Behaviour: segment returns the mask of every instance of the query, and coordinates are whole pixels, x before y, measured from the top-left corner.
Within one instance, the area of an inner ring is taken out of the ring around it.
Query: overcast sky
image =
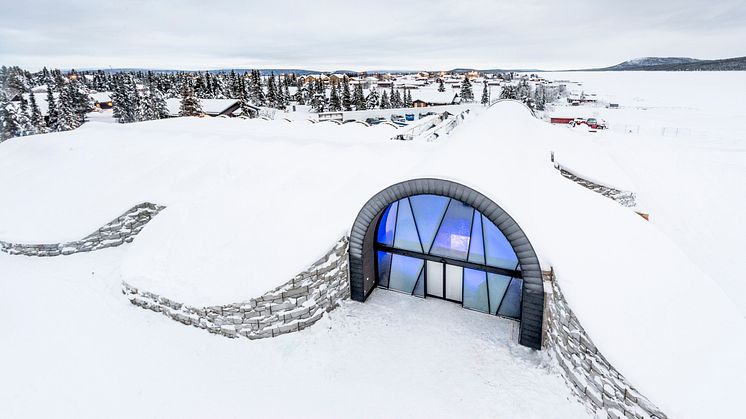
[[[35,71],[43,66],[65,68],[140,67],[158,69],[273,68],[298,68],[322,70],[349,69],[446,69],[455,67],[568,69],[606,66],[640,56],[686,56],[698,58],[722,58],[746,55],[746,0],[602,0],[552,1],[546,0],[476,1],[329,1],[119,0],[115,1],[3,0],[0,4],[0,65],[18,65]]]

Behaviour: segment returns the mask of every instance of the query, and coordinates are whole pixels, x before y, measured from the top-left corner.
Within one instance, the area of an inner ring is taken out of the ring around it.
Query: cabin
[[[113,102],[111,97],[110,92],[100,92],[98,93],[92,93],[89,95],[94,103],[94,105],[96,108],[104,110],[113,108]]]
[[[198,99],[204,115],[214,117],[223,116],[232,117],[241,115],[241,104],[239,100],[235,99]],[[170,117],[176,117],[180,116],[181,98],[171,98],[166,100],[167,109]],[[253,105],[248,105],[251,115],[247,115],[252,118],[258,116],[260,108]]]

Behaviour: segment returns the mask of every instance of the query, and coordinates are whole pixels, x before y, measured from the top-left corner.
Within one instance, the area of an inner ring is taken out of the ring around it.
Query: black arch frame
[[[405,197],[422,194],[440,195],[458,200],[473,207],[494,223],[507,239],[518,257],[523,280],[519,344],[536,349],[541,349],[544,300],[544,294],[540,263],[530,242],[518,224],[497,204],[482,194],[466,186],[447,180],[431,178],[422,178],[397,183],[379,192],[368,201],[359,212],[351,230],[349,250],[351,299],[364,302],[375,287],[377,279],[375,275],[374,248],[376,227],[383,212],[388,205]]]

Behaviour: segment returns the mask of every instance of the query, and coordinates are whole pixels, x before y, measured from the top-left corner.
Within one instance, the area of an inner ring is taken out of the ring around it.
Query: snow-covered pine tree
[[[463,102],[471,102],[474,100],[474,96],[471,83],[466,75],[461,84],[460,97]]]
[[[363,92],[362,85],[359,83],[355,85],[353,92],[352,101],[356,110],[366,110],[366,104],[365,97]]]
[[[394,108],[402,108],[403,106],[403,101],[399,90],[397,88],[391,98],[391,107]]]
[[[72,83],[68,83],[60,92],[59,101],[59,106],[58,110],[59,114],[58,121],[56,125],[56,131],[66,131],[78,128],[82,123],[81,119],[77,112],[75,87]]]
[[[266,98],[267,106],[277,108],[278,106],[278,100],[274,73],[273,72],[267,80],[267,87]]]
[[[380,103],[380,108],[383,109],[387,109],[391,108],[391,104],[389,98],[388,93],[384,90],[381,96]]]
[[[21,94],[20,98],[18,110],[15,114],[16,123],[18,127],[18,135],[23,136],[32,135],[36,133],[30,119],[28,104],[25,98]]]
[[[199,100],[195,97],[195,93],[190,80],[186,80],[182,88],[182,96],[180,108],[180,116],[198,116],[202,114],[201,106]]]
[[[444,82],[442,78],[439,78],[438,81],[439,85],[437,91],[440,92],[445,92],[446,88],[445,90]]]
[[[11,103],[4,91],[0,88],[0,142],[10,139],[19,135],[19,128],[16,121],[15,112],[15,108]]]
[[[50,131],[58,131],[57,127],[59,118],[59,113],[58,109],[57,102],[52,92],[52,84],[50,83],[47,89],[47,94],[46,98],[48,107],[47,120],[47,126]]]
[[[546,93],[545,88],[543,84],[538,84],[534,91],[534,101],[535,109],[541,111],[545,110],[546,98]]]
[[[331,85],[330,92],[329,105],[328,107],[330,111],[338,111],[342,109],[341,99],[340,98],[338,89],[338,85],[335,83]]]
[[[349,79],[347,75],[344,74],[342,84],[342,106],[345,111],[352,111],[352,101],[349,83]]]
[[[150,90],[150,96],[153,108],[158,119],[168,118],[169,114],[166,101],[164,96],[158,87],[154,86]]]
[[[413,103],[410,89],[405,89],[404,96],[404,107],[408,107],[406,108],[412,107]]]
[[[488,88],[486,80],[483,84],[483,88],[481,100],[481,104],[485,106],[489,104],[489,95]]]
[[[31,111],[30,120],[33,127],[34,127],[35,133],[39,134],[46,132],[46,125],[43,117],[36,101],[33,91],[31,91],[29,97],[30,113]]]
[[[366,108],[369,109],[374,109],[379,107],[379,95],[376,89],[372,87],[366,99]]]

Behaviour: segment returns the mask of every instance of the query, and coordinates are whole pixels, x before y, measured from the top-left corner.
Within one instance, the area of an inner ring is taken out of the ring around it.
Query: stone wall
[[[120,245],[131,242],[147,223],[165,207],[155,204],[145,202],[131,208],[123,214],[82,239],[72,242],[48,244],[23,244],[0,241],[0,251],[13,255],[38,256],[49,256],[68,255],[81,252],[87,252]]]
[[[348,237],[344,236],[327,254],[304,271],[285,283],[259,297],[242,302],[224,305],[204,307],[191,307],[147,291],[141,290],[123,282],[123,292],[133,305],[161,313],[176,321],[231,338],[242,336],[252,339],[268,338],[304,329],[322,318],[323,314],[336,308],[343,299],[349,298]]]
[[[545,345],[552,356],[556,358],[560,366],[560,371],[568,384],[583,404],[598,417],[615,419],[622,418],[653,418],[666,419],[666,415],[632,386],[604,357],[598,350],[582,327],[565,300],[553,275],[549,273],[545,286],[546,297],[545,334]]]
[[[555,164],[555,168],[557,168],[563,176],[591,190],[615,201],[626,207],[636,207],[636,198],[634,193],[629,191],[624,191],[607,186],[599,184],[583,178],[575,174],[558,164]]]

